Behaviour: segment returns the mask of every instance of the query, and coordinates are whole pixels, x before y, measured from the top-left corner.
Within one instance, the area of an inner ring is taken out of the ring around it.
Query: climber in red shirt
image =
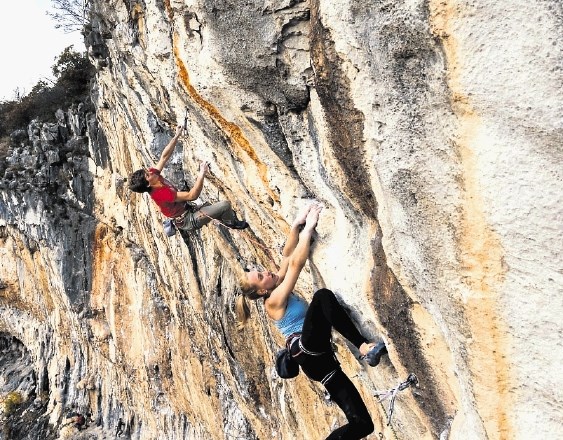
[[[209,163],[202,162],[198,176],[193,187],[188,191],[180,191],[170,182],[160,174],[165,165],[170,158],[175,148],[177,142],[184,129],[182,126],[178,126],[176,134],[164,149],[157,164],[147,169],[140,169],[132,173],[129,179],[129,189],[138,193],[148,192],[151,197],[159,207],[164,216],[174,219],[174,223],[177,228],[185,230],[199,229],[214,219],[233,229],[244,229],[248,227],[248,222],[237,219],[229,201],[223,201],[213,204],[208,204],[198,208],[191,202],[197,199],[202,191],[205,175],[209,169]]]

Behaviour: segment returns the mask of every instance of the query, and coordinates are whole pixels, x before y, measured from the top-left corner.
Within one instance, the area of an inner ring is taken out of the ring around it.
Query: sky
[[[10,0],[3,3],[0,18],[0,58],[2,65],[0,72],[0,101],[14,99],[16,87],[24,94],[29,93],[34,85],[42,78],[54,79],[50,68],[55,64],[55,59],[66,47],[73,45],[76,51],[83,52],[85,48],[82,36],[79,31],[67,34],[61,29],[55,29],[55,21],[46,14],[46,10],[51,10],[52,0]]]

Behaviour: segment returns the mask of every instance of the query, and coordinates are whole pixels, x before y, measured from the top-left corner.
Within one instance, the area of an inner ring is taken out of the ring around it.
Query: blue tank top
[[[301,332],[308,307],[308,303],[303,299],[292,293],[288,299],[284,314],[280,320],[272,320],[276,326],[286,338],[292,334],[297,332]]]

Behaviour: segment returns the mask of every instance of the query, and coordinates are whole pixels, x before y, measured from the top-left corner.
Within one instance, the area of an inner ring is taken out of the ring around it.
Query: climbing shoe
[[[382,356],[388,352],[386,347],[383,341],[382,341],[377,344],[365,355],[360,358],[366,361],[370,366],[374,367],[378,365]]]
[[[245,229],[249,227],[249,225],[246,221],[242,220],[235,220],[235,221],[227,223],[225,223],[229,228],[236,229]]]

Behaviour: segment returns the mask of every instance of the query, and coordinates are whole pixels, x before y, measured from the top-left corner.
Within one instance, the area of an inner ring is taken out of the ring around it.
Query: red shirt
[[[159,207],[162,213],[166,216],[171,218],[178,217],[186,211],[186,202],[179,202],[175,201],[177,189],[171,182],[161,176],[159,170],[151,167],[148,172],[159,176],[159,182],[163,185],[162,187],[154,188],[149,193],[151,197]]]

